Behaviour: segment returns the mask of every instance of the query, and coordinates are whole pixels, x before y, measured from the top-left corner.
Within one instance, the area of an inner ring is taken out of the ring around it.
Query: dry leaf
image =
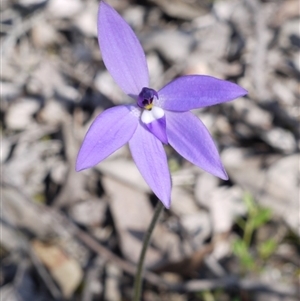
[[[65,298],[70,298],[80,283],[83,277],[83,272],[78,262],[71,258],[55,245],[51,245],[43,243],[37,240],[33,240],[32,245],[33,249],[38,257],[41,261],[49,270],[52,276],[57,283],[60,287]]]

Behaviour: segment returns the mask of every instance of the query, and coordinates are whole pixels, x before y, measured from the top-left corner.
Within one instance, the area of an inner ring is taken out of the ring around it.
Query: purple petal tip
[[[170,199],[166,200],[168,201],[160,200],[163,204],[166,209],[170,209],[171,204],[171,200]]]

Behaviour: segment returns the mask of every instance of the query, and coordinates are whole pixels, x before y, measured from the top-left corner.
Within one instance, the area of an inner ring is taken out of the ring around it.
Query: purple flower
[[[145,54],[136,36],[130,27],[115,10],[101,0],[98,16],[98,39],[104,63],[111,75],[125,93],[132,97],[136,104],[132,105],[122,105],[111,108],[100,114],[92,124],[85,137],[77,158],[76,169],[78,171],[94,166],[128,142],[132,156],[140,172],[157,197],[162,201],[166,208],[170,208],[171,179],[166,156],[163,145],[169,143],[178,153],[191,162],[206,171],[224,180],[229,179],[221,162],[217,149],[211,136],[202,122],[192,114],[189,110],[217,104],[232,100],[238,97],[245,95],[247,91],[233,83],[208,76],[200,75],[183,76],[174,80],[158,91],[149,88],[149,77]]]

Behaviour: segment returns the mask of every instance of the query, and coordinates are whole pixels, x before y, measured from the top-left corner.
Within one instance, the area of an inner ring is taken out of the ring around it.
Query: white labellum
[[[148,124],[158,119],[162,118],[165,114],[163,109],[162,108],[153,106],[151,110],[144,110],[141,116],[141,119],[143,123]]]

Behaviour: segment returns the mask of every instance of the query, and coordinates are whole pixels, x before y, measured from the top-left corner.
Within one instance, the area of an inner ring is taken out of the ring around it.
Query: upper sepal
[[[124,20],[113,8],[103,1],[101,0],[98,13],[98,40],[104,63],[109,72],[120,87],[125,93],[136,98],[139,94],[142,88],[149,86],[149,78],[147,64],[144,52],[140,43],[132,29]]]

